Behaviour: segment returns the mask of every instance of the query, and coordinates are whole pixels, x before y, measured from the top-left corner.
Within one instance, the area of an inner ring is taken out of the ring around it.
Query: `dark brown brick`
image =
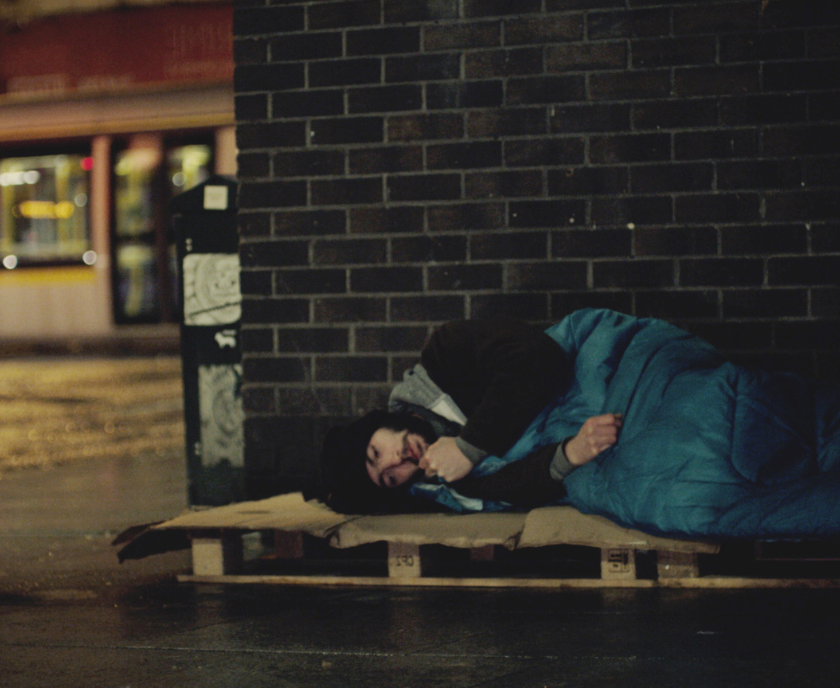
[[[272,34],[304,30],[304,12],[303,7],[277,7],[265,8],[235,7],[233,17],[233,27],[234,35],[238,37],[265,34]]]
[[[268,357],[262,358],[248,357],[243,359],[243,378],[249,380],[259,380],[264,383],[273,382],[302,382],[309,378],[310,358],[305,356],[296,356],[294,357]]]
[[[301,323],[308,321],[309,313],[308,300],[298,298],[280,299],[273,299],[264,298],[260,299],[242,299],[242,321],[245,323],[260,324],[258,323],[275,324],[290,323],[294,322]]]
[[[447,109],[495,107],[503,105],[504,95],[502,80],[484,81],[467,81],[432,83],[426,85],[426,104],[430,110]]]
[[[590,221],[599,226],[608,225],[626,225],[633,224],[634,226],[671,224],[674,220],[671,197],[665,196],[641,196],[619,197],[594,197],[591,202]]]
[[[746,286],[761,285],[764,281],[764,260],[757,258],[691,258],[679,260],[679,280],[681,286]]]
[[[351,291],[356,293],[365,292],[381,293],[394,292],[419,292],[423,290],[423,279],[422,268],[398,267],[386,267],[352,268],[350,274],[350,281]]]
[[[723,290],[723,318],[762,318],[803,317],[807,315],[808,305],[808,296],[806,290],[786,289],[739,289],[737,290]]]
[[[467,242],[465,236],[449,236],[436,233],[432,235],[426,234],[420,236],[402,237],[394,237],[391,242],[391,260],[395,263],[425,263],[448,262],[462,262],[466,260],[467,252]]]
[[[386,23],[419,22],[433,22],[437,20],[454,19],[459,16],[459,0],[436,0],[432,2],[425,2],[419,3],[414,0],[384,0],[384,15]]]
[[[306,186],[304,182],[298,181],[291,182],[275,181],[268,182],[251,182],[245,185],[240,189],[238,199],[239,207],[244,209],[253,208],[272,208],[288,206],[304,205],[306,201]]]
[[[365,238],[339,239],[331,238],[324,240],[319,240],[314,243],[312,251],[312,260],[314,265],[345,265],[368,264],[380,264],[385,262],[387,245],[385,239],[369,239]]]
[[[550,111],[550,132],[559,134],[575,132],[618,132],[630,130],[630,120],[631,106],[627,104],[597,104],[593,105],[568,105],[552,107]]]
[[[385,81],[390,83],[445,80],[460,78],[460,57],[456,54],[427,54],[408,56],[386,57],[385,62]]]
[[[297,118],[313,116],[319,116],[340,115],[344,113],[344,92],[339,89],[322,89],[324,90],[301,91],[290,91],[275,94],[272,99],[272,117],[277,118]]]
[[[419,295],[406,297],[395,297],[391,299],[391,322],[423,322],[446,321],[465,318],[465,296],[448,295],[444,296],[436,295]]]
[[[589,81],[590,98],[595,101],[618,100],[635,100],[651,98],[664,98],[669,95],[671,88],[670,70],[645,70],[637,72],[626,71],[611,73],[602,72],[592,74]]]
[[[510,203],[510,214],[509,223],[511,227],[554,227],[572,224],[582,224],[586,216],[586,203],[582,200],[541,200],[537,201],[518,201]]]
[[[671,137],[664,134],[611,134],[600,136],[594,136],[590,138],[590,158],[593,163],[600,164],[612,164],[618,162],[647,162],[661,160],[669,160],[671,156]]]
[[[714,227],[679,227],[657,228],[640,227],[634,230],[634,253],[638,256],[669,256],[692,255],[713,255],[718,253],[718,233]]]
[[[387,27],[381,28],[347,31],[346,36],[347,55],[355,56],[418,52],[420,48],[420,27]]]
[[[336,269],[327,270],[323,269],[285,269],[277,272],[276,281],[276,295],[287,295],[344,293],[346,289],[346,275],[344,270]]]
[[[550,170],[548,174],[548,192],[550,196],[580,196],[627,193],[629,186],[628,171],[627,167],[575,167],[571,166],[564,169],[556,170]]]
[[[823,317],[836,318],[840,317],[840,288],[834,287],[827,288],[816,288],[811,290],[811,311],[813,316],[823,318]]]
[[[355,143],[375,143],[382,142],[384,137],[384,118],[376,116],[359,116],[355,117],[331,118],[314,120],[310,126],[310,144],[315,145],[329,145]]]
[[[585,288],[587,283],[587,265],[585,261],[560,260],[510,264],[508,268],[507,277],[507,285],[510,290],[517,291],[570,289],[577,288]]]
[[[280,236],[313,236],[329,234],[344,234],[346,230],[346,210],[319,210],[315,211],[309,210],[296,211],[276,212],[274,216],[275,220],[275,235]]]
[[[714,64],[716,57],[716,43],[714,35],[694,37],[672,37],[640,40],[631,42],[632,59],[633,67],[656,68],[680,65]]]
[[[507,167],[524,167],[576,165],[584,164],[585,158],[585,142],[583,137],[567,137],[538,138],[506,141],[504,149],[505,163]]]
[[[714,188],[715,174],[715,168],[713,164],[704,162],[692,164],[664,163],[649,165],[635,165],[630,168],[630,187],[634,193],[651,193],[701,191],[710,191]]]
[[[337,150],[305,150],[297,149],[278,152],[273,157],[273,168],[276,175],[282,177],[288,177],[309,176],[313,177],[339,175],[343,173],[345,168],[345,155],[343,151]]]
[[[688,5],[675,8],[674,13],[674,28],[676,34],[708,34],[737,32],[754,30],[759,26],[760,14],[760,3],[748,2],[734,2],[723,4],[702,4]]]
[[[294,64],[274,64],[270,65],[247,65],[236,67],[234,71],[234,87],[237,94],[258,91],[266,91],[270,92],[301,88],[304,86],[304,70],[302,65]]]
[[[502,157],[502,147],[499,141],[488,141],[486,142],[467,142],[430,145],[426,147],[426,160],[428,169],[464,169],[490,167],[497,167],[501,165]]]
[[[577,71],[591,71],[607,69],[620,69],[627,66],[627,48],[625,42],[610,42],[593,44],[583,43],[566,44],[549,46],[546,53],[546,71],[550,73]]]
[[[474,173],[465,175],[465,198],[494,198],[532,196],[542,195],[543,189],[543,174],[537,170],[525,170],[521,171]]]
[[[388,191],[388,200],[393,201],[416,201],[457,199],[461,197],[461,179],[459,174],[441,174],[389,175],[387,179]]]
[[[349,114],[419,110],[422,106],[422,87],[418,85],[397,85],[395,86],[378,86],[349,89],[347,97],[348,101],[348,110]]]
[[[675,198],[675,222],[680,223],[691,224],[715,222],[757,222],[760,217],[760,199],[757,193],[701,194]]]
[[[243,267],[271,267],[305,265],[308,261],[308,242],[295,240],[283,241],[260,240],[243,242],[240,245],[240,260]]]
[[[309,87],[323,87],[347,85],[374,84],[381,82],[382,64],[380,58],[356,58],[310,63],[308,70]]]
[[[548,104],[555,103],[565,103],[585,100],[585,83],[583,75],[563,76],[549,75],[551,76],[527,77],[517,77],[509,79],[507,89],[507,103],[511,105],[522,105],[542,103]]]
[[[270,213],[264,212],[259,212],[253,213],[242,211],[237,214],[237,226],[240,236],[245,237],[259,237],[271,235],[271,217]]]
[[[303,351],[317,353],[337,353],[349,351],[349,330],[345,327],[285,327],[277,329],[277,353],[295,353]]]
[[[541,0],[463,0],[463,11],[465,17],[485,17],[492,16],[517,15],[528,13],[539,13],[541,10]]]
[[[419,171],[423,169],[423,150],[421,146],[403,145],[387,146],[368,147],[350,150],[349,155],[350,172],[356,174],[365,174],[389,172],[402,172]]]
[[[491,22],[480,22],[465,24],[451,24],[427,25],[423,28],[424,48],[427,51],[449,50],[461,48],[475,48],[497,46],[501,44],[501,22],[496,20]]]
[[[431,266],[428,270],[428,287],[430,291],[469,291],[500,290],[502,286],[502,270],[500,265],[472,264],[457,264],[459,265]]]
[[[464,115],[452,113],[433,113],[435,114],[391,116],[386,122],[389,141],[405,141],[428,140],[461,138],[464,133]]]
[[[635,314],[640,317],[654,317],[672,321],[679,319],[696,318],[717,318],[719,314],[719,294],[717,290],[684,290],[677,290],[637,291],[635,298]]]
[[[746,66],[676,69],[674,77],[674,88],[676,95],[684,98],[714,95],[739,95],[758,92],[761,86],[759,68],[753,65]]]
[[[423,208],[414,206],[395,207],[353,208],[350,212],[350,225],[352,234],[375,233],[384,233],[419,232],[423,230],[424,216]]]
[[[467,120],[467,135],[471,138],[483,138],[503,136],[533,135],[546,133],[547,129],[545,108],[533,108],[493,109],[469,112]]]
[[[593,12],[588,17],[588,36],[590,40],[601,40],[611,38],[637,38],[647,36],[658,36],[671,34],[671,19],[669,9],[663,8],[612,11],[604,12]]]
[[[487,78],[532,75],[541,74],[544,67],[542,50],[534,48],[517,48],[509,49],[477,51],[468,52],[464,57],[464,70],[466,78]]]
[[[631,256],[631,249],[632,231],[624,229],[572,229],[552,232],[551,236],[552,248],[552,257],[559,258],[606,257]]]
[[[772,258],[768,259],[768,284],[772,286],[781,285],[799,285],[808,286],[827,285],[832,286],[836,285],[840,271],[840,256],[798,256],[800,257]]]
[[[607,308],[632,315],[633,294],[626,290],[614,291],[575,291],[555,293],[551,294],[550,316],[553,321],[557,322],[576,310],[587,308]]]
[[[598,288],[666,287],[674,286],[674,268],[673,261],[667,260],[638,260],[628,261],[614,261],[594,262],[593,267],[593,285]]]
[[[505,226],[505,208],[503,203],[495,203],[477,202],[472,203],[431,206],[428,210],[428,230],[433,231],[443,231],[499,228]]]
[[[381,177],[365,177],[363,178],[346,178],[314,181],[310,184],[311,204],[316,205],[349,205],[379,202],[383,201],[383,189]]]
[[[240,287],[242,295],[249,295],[260,296],[272,294],[273,288],[273,279],[271,270],[265,270],[243,269],[240,274]]]
[[[547,295],[543,293],[529,293],[499,294],[476,294],[471,297],[471,306],[470,315],[472,319],[497,317],[503,315],[533,322],[547,319]]]
[[[580,41],[584,35],[584,19],[582,14],[570,14],[550,15],[544,14],[538,17],[526,17],[512,18],[505,20],[505,45],[516,45],[535,44],[542,45],[565,41]]]
[[[343,28],[353,26],[376,25],[381,24],[381,0],[346,0],[340,2],[314,3],[307,6],[308,30],[315,30],[327,28]]]
[[[271,158],[267,152],[250,153],[244,152],[237,155],[237,175],[239,179],[267,178],[270,174],[271,166]]]
[[[721,232],[721,254],[729,255],[805,253],[807,249],[807,233],[805,227],[801,225],[760,226],[742,226],[722,227]]]
[[[484,232],[472,237],[470,243],[470,255],[472,260],[513,260],[546,258],[548,253],[547,244],[547,238],[544,232]]]
[[[355,340],[356,352],[403,352],[407,351],[420,352],[428,336],[428,327],[417,327],[385,325],[372,327],[360,327],[356,329]]]
[[[314,301],[314,322],[361,322],[384,321],[386,317],[386,299],[368,296],[360,297],[349,297],[319,298]]]
[[[267,123],[239,124],[236,129],[236,139],[239,150],[243,152],[254,149],[260,149],[275,148],[279,146],[300,146],[305,145],[306,137],[304,122],[273,122]]]
[[[315,382],[383,382],[388,380],[387,367],[387,359],[383,356],[363,356],[355,354],[351,356],[334,356],[320,355],[315,360]]]
[[[285,34],[270,41],[270,50],[271,60],[275,62],[323,59],[341,57],[343,50],[342,34],[338,31],[331,32],[327,31],[293,34]]]

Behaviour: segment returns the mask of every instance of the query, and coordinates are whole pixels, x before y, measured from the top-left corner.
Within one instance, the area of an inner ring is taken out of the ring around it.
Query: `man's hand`
[[[459,480],[467,475],[473,467],[472,462],[460,451],[453,437],[442,437],[432,444],[428,448],[418,464],[420,468],[424,470],[427,477],[437,476],[445,482],[453,482]]]
[[[568,442],[565,447],[565,453],[568,460],[573,466],[581,466],[590,461],[603,451],[617,442],[619,432],[622,425],[622,418],[620,414],[606,414],[589,418],[583,425],[577,435]]]

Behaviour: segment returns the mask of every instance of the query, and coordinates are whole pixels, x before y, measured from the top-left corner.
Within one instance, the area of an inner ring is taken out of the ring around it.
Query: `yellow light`
[[[23,217],[31,219],[68,219],[74,214],[75,209],[72,203],[65,201],[57,203],[50,201],[24,201],[16,206],[13,211],[13,214],[18,217]]]

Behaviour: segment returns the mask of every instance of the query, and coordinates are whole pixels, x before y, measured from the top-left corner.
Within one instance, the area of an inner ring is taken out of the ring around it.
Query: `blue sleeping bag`
[[[705,341],[658,319],[641,319],[607,310],[587,309],[572,314],[546,331],[566,350],[575,370],[569,387],[552,400],[505,457],[490,457],[474,470],[486,473],[523,457],[540,446],[574,435],[588,417],[610,412],[623,414],[624,422],[618,443],[566,478],[568,502],[584,513],[601,514],[620,524],[654,534],[710,538],[740,538],[759,539],[840,536],[840,388],[825,388],[794,374],[757,372],[730,363]],[[496,509],[504,506],[484,504],[477,508]]]

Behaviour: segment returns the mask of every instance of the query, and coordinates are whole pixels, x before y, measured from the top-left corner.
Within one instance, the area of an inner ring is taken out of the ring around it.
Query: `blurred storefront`
[[[232,4],[201,2],[45,16],[0,23],[0,330],[0,338],[102,335],[124,325],[174,322],[178,320],[177,267],[167,208],[170,199],[214,174],[235,175],[236,165],[233,106]]]

